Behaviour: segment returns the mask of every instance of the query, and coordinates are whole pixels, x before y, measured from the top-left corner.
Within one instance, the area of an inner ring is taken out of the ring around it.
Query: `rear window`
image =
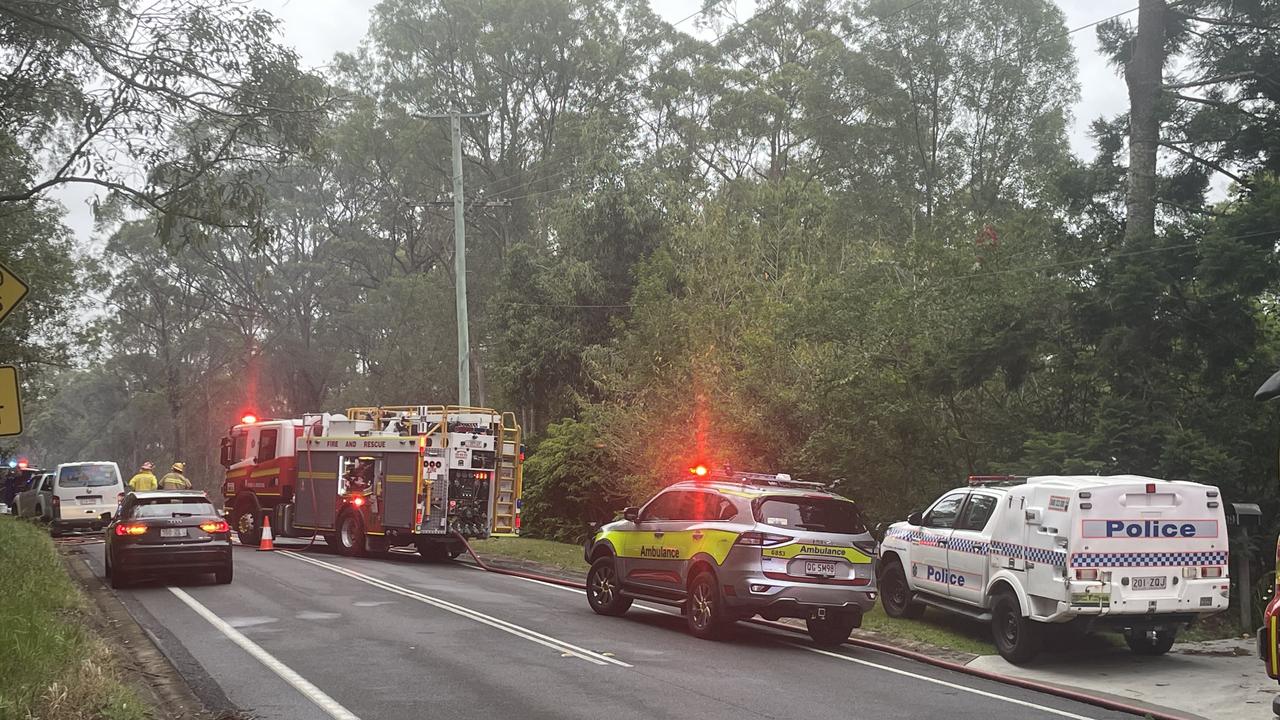
[[[84,465],[82,466],[64,467],[59,470],[57,486],[61,488],[82,487],[99,487],[115,485],[119,480],[115,466],[108,465]]]
[[[848,534],[861,534],[867,532],[859,506],[852,502],[834,498],[818,498],[783,496],[761,498],[754,503],[755,521],[769,525],[821,532]]]
[[[202,500],[195,500],[188,498],[153,498],[135,505],[130,516],[134,518],[159,518],[201,516],[214,516],[218,514],[212,503]]]

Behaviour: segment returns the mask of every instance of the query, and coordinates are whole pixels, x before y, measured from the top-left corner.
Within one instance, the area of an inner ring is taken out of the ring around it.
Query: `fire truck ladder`
[[[515,536],[519,534],[519,512],[518,501],[521,496],[523,464],[520,457],[521,447],[521,431],[513,412],[502,413],[502,421],[500,433],[500,446],[496,466],[496,487],[492,534],[496,536]]]

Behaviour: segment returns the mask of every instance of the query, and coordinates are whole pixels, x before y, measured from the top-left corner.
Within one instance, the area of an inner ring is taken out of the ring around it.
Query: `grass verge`
[[[864,616],[863,628],[881,636],[887,641],[905,641],[910,644],[937,646],[960,652],[976,654],[995,654],[988,625],[957,616],[951,616],[935,611],[927,612],[922,620],[900,620],[889,618],[878,603],[873,610]],[[582,557],[581,545],[526,538],[492,538],[470,543],[482,558],[529,561],[551,566],[564,571],[575,572],[584,576],[588,568]]]
[[[151,716],[138,696],[117,677],[108,647],[85,625],[85,600],[68,576],[51,538],[41,527],[0,515],[0,571],[5,579],[0,584],[0,720],[39,718],[43,720],[143,720]]]

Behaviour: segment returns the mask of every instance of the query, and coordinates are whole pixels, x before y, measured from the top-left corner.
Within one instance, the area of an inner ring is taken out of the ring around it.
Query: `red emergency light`
[[[25,469],[28,467],[29,463],[26,458],[21,458],[18,460],[17,467],[20,469]]]
[[[699,464],[690,468],[690,473],[696,476],[701,477],[705,477],[709,472],[708,468],[704,465]]]
[[[246,413],[241,419],[242,424],[255,424],[258,420],[257,416],[251,413]]]

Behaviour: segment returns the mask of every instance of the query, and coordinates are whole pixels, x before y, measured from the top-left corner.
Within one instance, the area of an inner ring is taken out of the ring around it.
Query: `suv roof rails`
[[[1010,486],[1024,484],[1029,476],[1007,475],[970,475],[968,478],[968,486],[972,487],[983,486]]]
[[[728,472],[716,473],[705,480],[713,482],[723,482],[754,487],[772,487],[819,490],[825,492],[829,492],[828,488],[824,483],[794,480],[789,475],[781,473],[777,474],[755,473],[739,471],[730,471]]]

